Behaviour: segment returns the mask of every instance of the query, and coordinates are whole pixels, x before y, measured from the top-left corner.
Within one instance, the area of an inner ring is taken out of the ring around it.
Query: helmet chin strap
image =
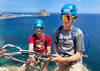
[[[72,24],[71,24],[67,26],[64,26],[64,29],[72,29]]]
[[[35,34],[38,35],[36,36],[40,38],[43,34],[43,32],[40,34]]]

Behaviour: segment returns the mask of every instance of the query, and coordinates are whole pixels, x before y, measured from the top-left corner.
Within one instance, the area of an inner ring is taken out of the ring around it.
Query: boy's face
[[[70,14],[64,14],[60,16],[62,17],[61,18],[63,26],[69,29],[71,28],[72,24],[72,23],[74,20],[74,16]]]
[[[34,29],[36,33],[36,35],[37,35],[41,36],[43,32],[44,27],[37,27],[39,28],[34,27]]]

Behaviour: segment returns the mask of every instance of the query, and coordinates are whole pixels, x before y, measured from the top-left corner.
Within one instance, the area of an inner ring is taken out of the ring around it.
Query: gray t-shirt
[[[82,32],[79,28],[74,27],[73,26],[71,30],[64,30],[62,26],[58,28],[54,34],[54,44],[58,45],[57,46],[57,51],[65,56],[69,56],[73,55],[76,51],[77,50],[83,51],[84,47],[83,33]]]

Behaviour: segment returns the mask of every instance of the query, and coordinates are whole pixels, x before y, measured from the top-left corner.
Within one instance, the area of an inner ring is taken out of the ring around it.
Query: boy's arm
[[[34,49],[33,45],[34,46],[33,42],[32,44],[31,42],[29,45],[29,51],[33,51]],[[29,55],[30,58],[32,58],[32,61],[35,61],[35,57],[33,55]]]
[[[57,46],[58,45],[54,44],[54,50],[55,54],[58,54],[57,50]]]
[[[51,54],[51,46],[47,46],[47,54]]]
[[[47,46],[47,54],[51,54],[51,46]],[[48,62],[45,62],[43,69],[43,70],[48,68]]]
[[[34,47],[33,49],[34,44],[32,43],[30,43],[29,46],[29,51],[33,51]]]
[[[69,57],[65,58],[57,54],[52,55],[55,56],[51,61],[58,62],[62,64],[63,64],[67,62],[76,61],[82,57],[82,52],[80,51],[75,51],[77,52],[73,55]]]

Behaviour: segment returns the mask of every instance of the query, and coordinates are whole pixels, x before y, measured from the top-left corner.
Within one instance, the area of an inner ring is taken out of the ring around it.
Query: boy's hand
[[[53,56],[51,60],[52,61],[57,62],[61,64],[64,64],[68,61],[65,61],[65,57],[64,59],[61,55],[55,54],[53,54]]]
[[[36,60],[34,56],[33,55],[29,55],[31,61],[29,62],[32,63]]]

